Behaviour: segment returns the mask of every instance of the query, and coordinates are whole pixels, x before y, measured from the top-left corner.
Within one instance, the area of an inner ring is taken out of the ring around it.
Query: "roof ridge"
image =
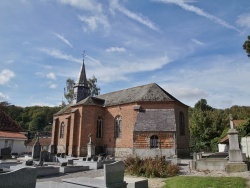
[[[115,91],[106,93],[104,94],[96,95],[95,97],[99,98],[98,97],[98,96],[102,96],[105,95],[119,92],[123,91],[137,88],[142,87],[149,85],[157,84],[156,85],[158,84],[155,83],[148,83],[150,84],[139,85],[141,86],[136,86],[128,88]]]

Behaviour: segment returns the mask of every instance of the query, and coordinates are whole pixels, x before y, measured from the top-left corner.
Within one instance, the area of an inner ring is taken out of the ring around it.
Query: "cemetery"
[[[39,188],[46,187],[66,188],[95,187],[104,188],[108,187],[121,188],[145,188],[149,187],[149,179],[140,177],[129,176],[125,175],[125,160],[120,159],[118,160],[111,156],[104,156],[95,154],[94,144],[89,135],[89,142],[87,145],[88,148],[86,157],[75,157],[63,155],[55,155],[48,151],[42,151],[39,141],[39,134],[32,150],[32,155],[3,160],[0,161],[0,169],[2,170],[0,174],[0,188],[29,187]],[[179,165],[180,171],[179,175],[192,174],[203,171],[222,172],[229,174],[234,173],[248,172],[248,166],[246,162],[246,155],[242,153],[239,147],[238,133],[235,129],[231,118],[230,123],[230,128],[228,132],[229,144],[229,152],[205,153],[193,153],[193,159],[183,163],[184,160],[177,158],[164,158],[166,163],[174,163]],[[99,170],[103,170],[98,174],[90,177],[82,175],[74,177],[74,173],[81,172],[86,172]],[[53,178],[66,175],[67,174],[73,174],[68,178],[61,178],[61,181],[53,181]],[[49,181],[42,181],[45,177]]]
[[[87,146],[88,148],[88,155],[85,157],[78,157],[62,156],[53,155],[47,151],[41,151],[41,147],[39,143],[39,134],[32,150],[32,156],[28,156],[20,157],[14,160],[1,160],[0,167],[3,171],[0,175],[0,187],[35,187],[39,188],[46,187],[65,187],[69,188],[88,187],[101,187],[99,188],[109,187],[126,188],[124,187],[143,188],[148,187],[148,179],[142,178],[128,177],[124,176],[125,170],[125,165],[123,161],[117,161],[114,157],[108,156],[99,156],[95,155],[94,145],[89,136],[90,141]],[[207,154],[203,153],[194,153],[193,158],[188,165],[189,165],[190,170],[196,171],[194,170],[224,171],[228,173],[241,172],[247,172],[247,166],[244,162],[246,159],[239,148],[238,138],[238,134],[233,125],[232,120],[230,120],[230,128],[228,132],[229,142],[229,152],[224,152]],[[65,174],[84,171],[96,170],[99,169],[103,169],[103,173],[102,176],[96,177],[73,177],[64,179],[60,182],[49,181],[37,182],[37,178],[41,178],[53,176],[58,176]],[[181,161],[180,159],[176,159],[171,162],[177,163]],[[165,159],[167,161],[172,161],[170,159]],[[5,181],[10,179],[12,181]]]

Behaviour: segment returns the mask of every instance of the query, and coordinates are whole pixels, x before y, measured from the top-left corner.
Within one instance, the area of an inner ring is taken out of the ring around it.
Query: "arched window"
[[[98,138],[102,138],[103,134],[103,121],[102,117],[98,117],[97,122],[97,128],[96,137]]]
[[[158,136],[154,135],[153,134],[150,138],[150,148],[158,148]]]
[[[122,132],[122,120],[121,116],[117,116],[115,119],[115,138],[121,138]]]
[[[60,138],[63,138],[64,136],[64,129],[65,125],[63,121],[61,124],[60,131]]]
[[[185,135],[185,124],[184,113],[182,112],[180,112],[179,117],[179,125],[180,135],[183,136]]]

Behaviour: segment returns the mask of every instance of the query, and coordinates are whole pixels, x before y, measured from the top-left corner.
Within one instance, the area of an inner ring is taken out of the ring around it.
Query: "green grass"
[[[245,188],[246,186],[246,179],[238,177],[199,177],[175,176],[177,177],[168,178],[164,187],[162,188]]]

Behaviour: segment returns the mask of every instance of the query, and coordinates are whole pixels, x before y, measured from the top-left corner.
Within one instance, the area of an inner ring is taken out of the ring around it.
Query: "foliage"
[[[187,176],[189,177],[181,176],[175,176],[177,177],[168,178],[164,187],[165,188],[209,188],[207,187],[214,188],[245,188],[246,186],[246,179],[239,177],[197,177]]]
[[[238,126],[236,128],[239,134],[239,138],[243,137],[248,136],[250,135],[250,118],[245,121],[247,122],[242,123]]]
[[[246,52],[248,57],[250,57],[250,34],[245,42],[244,41],[243,48]]]
[[[89,78],[87,82],[88,82],[89,92],[89,96],[95,96],[100,94],[100,89],[101,88],[97,87],[96,82],[97,84],[97,79],[93,74],[92,78]]]
[[[74,97],[74,80],[70,78],[67,78],[66,83],[66,88],[64,88],[64,96],[67,100],[69,104],[70,103],[73,101]]]
[[[225,128],[227,128],[229,121],[228,113],[227,115],[223,110],[215,109],[208,105],[206,99],[201,99],[196,103],[194,108],[190,108],[189,113],[190,138],[190,142],[192,150],[196,152],[203,151],[216,151],[216,147],[215,147],[218,143],[220,139],[219,138],[223,132]]]
[[[125,162],[126,172],[132,175],[142,176],[149,177],[162,177],[160,178],[171,177],[177,175],[180,169],[179,169],[178,165],[173,164],[168,162],[162,158],[149,158],[141,159],[140,157],[136,156],[137,157],[130,156],[126,158],[124,162]]]
[[[74,80],[70,78],[69,77],[66,81],[66,88],[64,90],[64,95],[68,102],[69,103],[71,103],[73,101],[74,97]],[[89,91],[88,95],[91,96],[99,95],[100,93],[100,89],[101,88],[97,87],[97,78],[93,75],[91,79],[90,77],[87,81],[89,89]]]
[[[60,107],[53,107],[41,106],[21,107],[9,104],[8,102],[1,102],[0,105],[0,109],[1,109],[8,115],[19,125],[26,130],[34,131],[38,131],[51,130],[51,125],[53,121],[53,115],[61,109]]]
[[[192,150],[196,152],[205,151],[213,151],[213,152],[217,151],[217,145],[220,141],[220,140],[226,136],[230,126],[229,123],[229,114],[233,114],[233,119],[246,119],[250,117],[250,107],[244,106],[233,106],[229,108],[223,110],[214,108],[208,105],[206,99],[201,99],[195,104],[194,108],[189,108],[189,116],[190,138],[190,144]],[[240,126],[238,132],[239,130],[239,136],[250,135],[250,122],[248,122],[246,126]]]

